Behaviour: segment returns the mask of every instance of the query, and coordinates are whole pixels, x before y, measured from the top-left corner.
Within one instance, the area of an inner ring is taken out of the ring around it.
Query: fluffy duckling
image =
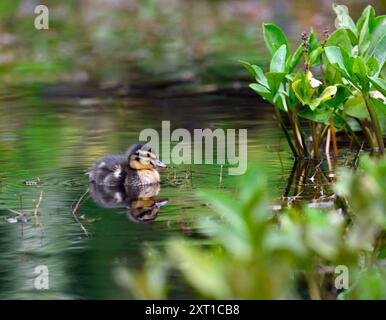
[[[157,170],[166,168],[165,164],[159,160],[149,147],[141,144],[136,144],[131,146],[125,155],[108,155],[96,161],[92,167],[88,171],[89,181],[98,185],[113,186],[120,186],[124,185],[133,186],[140,186],[160,183],[160,176]]]

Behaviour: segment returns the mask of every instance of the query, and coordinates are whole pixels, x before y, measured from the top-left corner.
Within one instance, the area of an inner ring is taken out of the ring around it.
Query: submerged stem
[[[310,123],[312,138],[313,150],[314,154],[314,158],[319,159],[321,158],[321,156],[319,148],[319,139],[315,124],[312,120]]]
[[[288,110],[288,115],[291,126],[293,132],[295,143],[296,146],[299,152],[303,157],[307,155],[302,142],[302,137],[298,127],[296,118],[296,114],[290,110]]]
[[[363,97],[368,111],[370,115],[371,120],[374,133],[376,137],[378,148],[379,153],[382,155],[384,154],[384,147],[382,131],[379,122],[378,117],[375,110],[374,111],[373,107],[369,101],[366,93],[362,92]]]
[[[292,152],[295,158],[297,158],[299,155],[296,149],[286,128],[283,121],[281,116],[280,111],[277,107],[274,107],[276,119],[278,122],[286,138]]]
[[[335,132],[334,123],[333,115],[331,115],[329,120],[330,124],[331,139],[332,141],[334,156],[337,157],[338,155],[338,149],[336,140],[336,136]]]

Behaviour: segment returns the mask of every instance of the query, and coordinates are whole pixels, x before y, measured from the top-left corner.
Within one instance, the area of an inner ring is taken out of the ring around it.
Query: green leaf
[[[315,110],[318,106],[324,102],[332,99],[335,98],[336,92],[337,92],[337,88],[334,84],[334,86],[329,86],[325,88],[319,97],[312,99],[309,103],[311,110]]]
[[[332,112],[333,111],[322,109],[324,108],[318,108],[314,110],[313,110],[308,107],[307,107],[297,113],[301,117],[312,121],[329,125],[329,119]]]
[[[324,52],[324,48],[320,46],[310,52],[309,57],[309,62],[311,66],[318,62],[319,62],[319,58],[322,53]]]
[[[379,16],[374,19],[374,25],[373,30],[371,33],[371,42],[366,56],[367,58],[372,55],[376,46],[381,39],[385,36],[386,24],[386,16],[382,15],[384,16]]]
[[[270,90],[263,86],[259,84],[255,83],[251,84],[248,86],[257,93],[266,100],[270,102],[274,101],[273,100],[273,96]]]
[[[288,56],[290,52],[287,38],[281,28],[276,25],[272,23],[263,23],[263,34],[266,45],[271,56],[273,56],[278,49],[284,44],[287,48],[287,54]]]
[[[326,100],[323,104],[332,109],[336,109],[342,106],[345,101],[346,101],[348,97],[352,95],[351,91],[344,85],[340,84],[337,84],[337,91],[335,95],[334,99]]]
[[[364,9],[362,14],[360,18],[359,18],[357,22],[357,26],[359,38],[358,45],[359,43],[360,54],[364,54],[370,46],[371,38],[371,32],[373,28],[375,20],[375,12],[373,7],[369,5]]]
[[[240,60],[239,61],[247,70],[252,76],[256,77],[256,73],[254,69],[250,63],[246,61]]]
[[[330,46],[334,46],[342,48],[348,53],[351,53],[353,48],[350,38],[346,29],[336,29],[330,36],[327,41],[327,45]]]
[[[219,258],[212,255],[205,251],[183,241],[177,239],[170,242],[168,248],[169,255],[176,261],[178,267],[192,286],[204,294],[211,297],[225,298],[229,297],[229,289],[224,277],[224,272],[221,272],[223,264],[220,263]]]
[[[386,106],[385,102],[383,102],[378,99],[371,97],[369,99],[370,103],[374,106],[376,111],[378,114],[381,113],[384,115],[386,115]]]
[[[332,7],[337,16],[336,23],[338,28],[345,28],[349,29],[355,34],[357,33],[357,29],[355,24],[351,17],[349,16],[349,12],[347,6],[333,4]]]
[[[283,81],[285,79],[286,73],[278,72],[267,72],[265,75],[267,79],[269,86],[270,89],[272,94],[275,95],[279,89],[280,85]]]
[[[309,51],[313,51],[314,50],[318,47],[318,43],[317,36],[313,29],[311,29],[309,37]]]
[[[337,90],[337,86],[333,85],[325,88],[321,94],[320,97],[322,101],[320,102],[324,102],[331,99],[335,98],[335,97]]]
[[[362,84],[362,87],[366,85],[367,79],[367,68],[365,63],[362,57],[360,56],[356,56],[358,57],[355,57],[353,65],[353,73],[358,77]]]
[[[287,69],[288,69],[289,73],[293,72],[294,70],[297,66],[298,65],[303,53],[303,46],[301,43],[292,56],[288,61],[289,61],[289,65]]]
[[[342,83],[342,79],[341,72],[334,67],[331,63],[327,63],[325,71],[325,75],[327,83],[335,83],[337,84]]]
[[[330,46],[325,48],[325,51],[327,58],[332,65],[338,65],[341,70],[343,70],[348,76],[348,71],[346,67],[345,62],[343,57],[342,52],[340,48],[335,46]]]
[[[386,96],[386,81],[383,79],[375,77],[368,77],[373,85],[378,90],[385,96]]]
[[[379,64],[377,60],[374,55],[371,55],[369,59],[367,60],[366,65],[368,69],[369,73],[369,75],[373,76],[377,76],[380,71]]]
[[[382,69],[385,63],[386,59],[386,33],[379,41],[376,45],[373,52],[374,56],[377,58],[379,65],[380,69]]]
[[[302,79],[298,79],[293,82],[292,85],[292,89],[298,99],[302,104],[303,105],[309,104],[310,101],[315,90],[311,87],[308,81],[308,80],[303,77]]]
[[[368,112],[364,101],[362,96],[358,95],[359,96],[353,96],[347,100],[344,104],[344,110],[346,114],[352,117],[360,119],[369,119],[370,117]]]
[[[286,62],[287,48],[285,44],[284,44],[276,51],[271,60],[270,68],[270,72],[285,72]]]
[[[245,61],[239,60],[239,61],[255,78],[257,82],[264,86],[268,88],[268,83],[266,78],[261,68],[255,65],[252,65]]]

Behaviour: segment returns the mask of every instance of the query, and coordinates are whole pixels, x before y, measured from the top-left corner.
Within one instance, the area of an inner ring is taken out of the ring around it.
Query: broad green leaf
[[[286,62],[287,48],[285,44],[284,44],[276,51],[271,60],[270,68],[270,72],[285,72]]]
[[[334,46],[342,48],[348,53],[351,53],[353,48],[352,44],[347,31],[346,29],[336,29],[330,36],[327,41],[327,45],[330,46]]]
[[[337,91],[337,87],[335,86],[330,86],[325,88],[319,97],[312,99],[309,103],[311,110],[315,110],[318,106],[324,102],[332,99],[335,98],[335,95]]]
[[[337,87],[334,85],[330,86],[329,86],[324,89],[321,94],[320,97],[322,100],[322,102],[324,102],[331,99],[334,99],[337,92]]]
[[[327,63],[325,71],[325,75],[327,83],[335,83],[337,84],[342,83],[342,79],[341,72],[336,69],[331,63]]]
[[[373,31],[371,33],[371,42],[366,57],[368,57],[372,55],[376,46],[381,39],[385,36],[386,24],[386,17],[384,14],[383,16],[379,16],[375,18]]]
[[[369,5],[364,8],[364,9],[356,24],[358,35],[362,32],[365,27],[370,28],[372,28],[373,27],[375,22],[374,20],[375,16],[375,12],[374,8],[370,5]],[[369,23],[370,21],[370,25]]]
[[[274,101],[273,100],[273,96],[270,90],[263,86],[259,84],[255,83],[251,84],[248,86],[257,93],[266,100],[270,102]]]
[[[337,16],[336,23],[336,27],[339,28],[345,28],[349,29],[355,34],[357,33],[357,29],[355,24],[351,17],[349,16],[349,12],[347,6],[333,4],[332,7]]]
[[[311,66],[318,63],[320,59],[321,54],[324,52],[324,48],[323,48],[319,46],[311,52],[310,51],[309,58],[309,62]]]
[[[373,7],[369,5],[364,10],[360,18],[358,19],[357,24],[357,28],[359,37],[358,42],[361,55],[362,54],[364,54],[370,46],[371,38],[371,32],[374,26],[375,20],[374,21],[375,16],[375,12]]]
[[[352,95],[351,91],[344,85],[341,84],[337,84],[337,90],[334,99],[326,100],[324,103],[324,105],[332,109],[335,109],[340,108],[347,99],[348,97]]]
[[[287,38],[281,28],[276,25],[272,23],[263,23],[263,34],[266,45],[271,56],[273,56],[278,49],[284,44],[287,48],[287,54],[288,56],[290,52]]]
[[[363,85],[361,86],[366,85],[367,79],[367,68],[365,63],[362,57],[360,56],[356,56],[358,57],[355,57],[353,65],[353,72],[360,80],[362,84]],[[365,89],[367,88],[362,88]]]
[[[379,116],[382,112],[383,115],[386,115],[386,104],[378,99],[371,97],[369,99],[370,103],[374,106],[377,112]]]
[[[373,53],[374,55],[377,59],[380,69],[382,69],[385,63],[386,59],[386,33],[378,42],[375,47]]]
[[[259,66],[249,64],[249,63],[245,61],[239,60],[239,61],[255,78],[257,82],[264,86],[268,88],[268,83],[266,78],[262,70]]]
[[[311,29],[309,37],[309,51],[313,51],[314,50],[318,47],[318,43],[317,36],[313,29]]]
[[[256,77],[256,73],[254,69],[250,63],[246,61],[240,60],[239,61],[247,70],[252,76]]]
[[[348,99],[344,104],[344,110],[346,114],[352,117],[360,119],[365,119],[370,117],[367,110],[365,103],[362,96],[358,95],[359,96],[354,96]]]
[[[303,78],[304,79],[299,79],[295,80],[292,84],[292,89],[294,92],[299,101],[304,105],[309,104],[313,94],[315,91],[309,84],[307,80]]]
[[[368,69],[368,71],[370,76],[377,76],[380,70],[378,62],[374,55],[371,55],[369,59],[367,60],[366,65]]]
[[[224,277],[224,273],[221,269],[223,265],[220,262],[218,257],[212,256],[203,250],[193,246],[192,245],[180,240],[172,240],[168,246],[168,251],[170,255],[176,262],[178,267],[192,286],[208,296],[213,297],[219,297],[219,295],[223,298],[229,297],[229,289]]]
[[[269,88],[273,95],[275,95],[279,89],[280,85],[283,81],[285,79],[286,73],[278,72],[267,72],[265,75],[267,79],[269,86]]]
[[[298,65],[303,53],[303,45],[299,45],[299,46],[294,53],[290,58],[288,61],[289,61],[289,64],[288,69],[287,67],[289,73],[293,72],[294,70],[297,66]]]
[[[386,96],[386,81],[384,79],[375,77],[368,77],[373,85],[378,90],[385,96]]]
[[[335,46],[330,46],[325,48],[325,51],[327,58],[332,65],[338,65],[341,70],[345,71],[346,75],[348,75],[348,71],[345,64],[343,57],[342,52],[340,48]]]
[[[215,212],[219,213],[224,216],[227,221],[235,227],[241,231],[246,231],[246,227],[245,222],[237,209],[238,208],[237,201],[232,198],[230,198],[226,195],[222,194],[218,192],[208,191],[204,191],[206,192],[200,191],[202,192],[198,192],[198,196],[203,199],[210,201],[212,205]]]
[[[360,84],[352,78],[352,67],[354,59],[348,55],[346,51],[345,50],[338,47],[332,46],[330,46],[325,48],[325,50],[326,56],[329,61],[336,69],[340,71],[346,80],[347,80],[354,86],[358,89],[360,89]]]
[[[327,110],[322,108],[318,108],[314,110],[308,107],[305,107],[304,109],[298,112],[298,115],[303,118],[313,121],[321,123],[328,125],[329,123],[329,119],[332,112],[332,110]]]

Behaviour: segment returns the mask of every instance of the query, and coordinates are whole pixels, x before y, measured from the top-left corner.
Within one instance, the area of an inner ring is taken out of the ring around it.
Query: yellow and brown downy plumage
[[[98,185],[113,186],[118,186],[125,185],[136,186],[156,184],[160,182],[160,176],[157,170],[166,168],[166,165],[159,160],[149,147],[139,144],[135,145],[131,146],[125,155],[109,155],[97,160],[93,166],[88,171],[89,181]]]

